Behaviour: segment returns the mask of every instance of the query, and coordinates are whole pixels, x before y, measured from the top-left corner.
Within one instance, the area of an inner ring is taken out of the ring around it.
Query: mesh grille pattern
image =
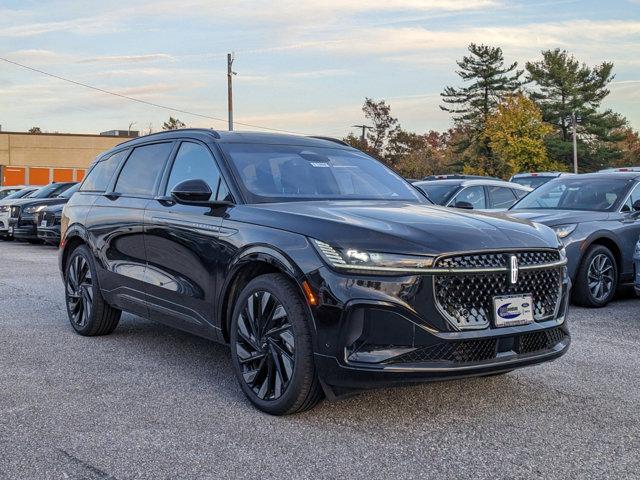
[[[440,343],[435,345],[419,348],[413,351],[391,359],[390,363],[417,363],[439,361],[446,361],[460,363],[477,362],[490,359],[495,358],[496,354],[497,339],[487,339],[485,340],[476,340],[472,341]]]
[[[550,330],[530,333],[520,335],[517,340],[515,350],[520,354],[529,353],[552,348],[565,338],[565,334],[560,328]]]
[[[531,251],[508,253],[499,252],[495,253],[466,254],[447,257],[438,259],[435,266],[437,268],[460,269],[483,268],[506,268],[509,255],[515,255],[518,259],[519,266],[530,266],[556,262],[560,260],[559,252],[551,250],[549,251]]]
[[[531,294],[533,298],[534,320],[540,321],[553,315],[560,300],[560,288],[562,280],[562,267],[553,269],[537,270],[521,272],[517,285],[511,285],[508,281],[506,273],[499,273],[435,276],[434,280],[436,299],[441,309],[445,312],[456,327],[461,328],[483,327],[488,325],[493,311],[493,297],[502,295],[523,294]]]
[[[55,213],[51,212],[43,212],[41,219],[42,220],[46,220],[47,224],[47,226],[52,226],[56,224],[56,218]]]
[[[488,339],[441,343],[419,348],[413,351],[388,360],[390,364],[407,363],[438,362],[473,363],[495,358],[497,353],[497,339]],[[561,328],[554,328],[549,330],[522,334],[515,337],[514,351],[519,354],[532,353],[551,349],[566,337]]]

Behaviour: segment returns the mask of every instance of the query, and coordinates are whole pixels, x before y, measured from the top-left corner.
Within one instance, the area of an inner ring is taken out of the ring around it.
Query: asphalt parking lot
[[[622,298],[603,310],[572,309],[571,316],[573,343],[570,352],[558,361],[498,377],[464,380],[369,392],[335,403],[324,402],[313,410],[297,416],[276,418],[258,412],[246,402],[232,374],[227,348],[126,314],[114,335],[87,339],[74,334],[67,320],[55,248],[0,242],[0,479],[343,478],[640,478],[640,299]]]

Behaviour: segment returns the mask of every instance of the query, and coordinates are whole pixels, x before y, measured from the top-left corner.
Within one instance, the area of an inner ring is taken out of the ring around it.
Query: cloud
[[[174,61],[175,59],[173,56],[165,53],[154,53],[152,54],[128,55],[116,55],[100,56],[84,58],[78,60],[77,63],[136,63],[162,61]]]

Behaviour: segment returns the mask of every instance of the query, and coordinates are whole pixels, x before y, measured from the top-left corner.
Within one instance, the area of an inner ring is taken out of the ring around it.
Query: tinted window
[[[62,192],[59,196],[59,197],[64,198],[69,198],[75,193],[79,190],[79,184],[76,184]]]
[[[519,199],[525,196],[530,192],[526,190],[515,189],[514,187],[513,191],[517,198]]]
[[[83,182],[80,188],[81,191],[93,191],[104,192],[110,183],[113,175],[121,161],[125,157],[129,150],[125,150],[114,154],[104,160],[97,163],[91,170]]]
[[[449,199],[459,188],[459,184],[440,184],[436,182],[422,182],[415,185],[419,188],[435,203],[441,205],[445,205]]]
[[[22,198],[34,192],[35,190],[30,188],[27,188],[20,190],[10,194],[5,197],[4,199],[8,200],[9,199],[13,199]]]
[[[116,192],[127,195],[153,195],[157,179],[172,148],[172,143],[162,143],[158,144],[147,145],[135,148],[127,160],[119,175],[115,188]]]
[[[621,210],[624,212],[629,212],[633,210],[633,205],[636,201],[640,200],[640,185],[636,185],[636,186],[629,197],[626,201]]]
[[[480,186],[472,186],[463,189],[460,193],[458,193],[450,205],[455,206],[459,202],[467,202],[471,204],[474,209],[482,209],[486,208],[486,203],[484,191],[484,187]]]
[[[169,195],[173,188],[182,181],[198,179],[204,180],[209,186],[212,192],[212,199],[221,199],[217,194],[220,182],[220,174],[213,158],[207,148],[199,144],[184,141],[181,145],[174,161],[165,194]],[[226,197],[226,193],[224,193],[222,198]]]
[[[360,151],[342,149],[281,145],[223,144],[222,147],[230,160],[232,168],[250,202],[264,202],[293,201],[303,199],[372,199],[401,200],[427,203],[426,199],[403,179],[380,163]]]
[[[489,186],[489,193],[491,204],[490,208],[499,209],[504,209],[508,208],[516,202],[516,198],[514,194],[511,189],[505,187]]]
[[[524,209],[563,209],[570,210],[603,211],[609,210],[625,196],[629,188],[630,180],[618,178],[596,178],[592,176],[587,178],[561,177],[542,186],[530,193],[516,204],[513,208]]]

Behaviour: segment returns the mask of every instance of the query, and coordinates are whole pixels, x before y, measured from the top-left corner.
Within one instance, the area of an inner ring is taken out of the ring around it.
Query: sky
[[[447,129],[452,124],[448,114],[440,110],[440,93],[446,85],[460,86],[455,61],[463,56],[470,41],[502,47],[506,62],[538,60],[543,49],[564,48],[590,66],[612,60],[616,76],[604,106],[625,115],[634,129],[640,129],[640,0],[335,0],[229,1],[203,0],[51,1],[0,0],[0,57],[111,92],[213,118],[174,112],[94,91],[0,61],[0,123],[3,131],[24,131],[34,126],[50,132],[91,133],[120,128],[158,131],[171,114],[192,127],[227,128],[226,53],[235,52],[234,101],[236,129],[258,130],[259,126],[299,133],[343,137],[364,121],[361,108],[365,97],[387,100],[403,128],[418,132]]]

